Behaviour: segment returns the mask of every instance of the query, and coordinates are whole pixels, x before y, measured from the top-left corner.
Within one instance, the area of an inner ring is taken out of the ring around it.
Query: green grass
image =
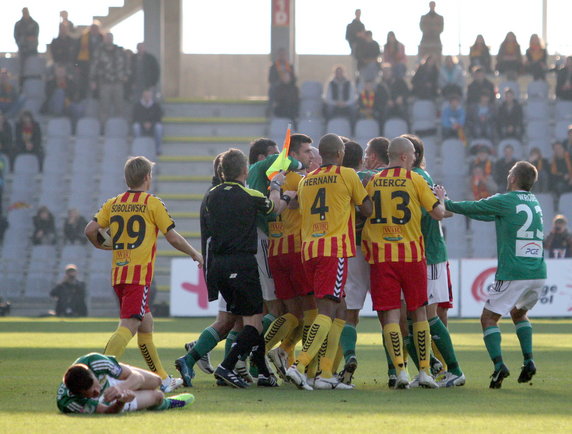
[[[157,413],[143,412],[117,416],[66,416],[58,414],[55,404],[55,393],[64,370],[76,357],[92,351],[101,351],[117,323],[110,319],[64,320],[53,319],[0,318],[0,433],[25,432],[153,432],[258,432],[270,430],[274,432],[422,432],[571,432],[572,414],[570,410],[570,362],[572,358],[572,320],[534,320],[535,358],[539,371],[531,385],[516,383],[522,359],[513,326],[506,321],[502,324],[504,357],[512,373],[500,390],[488,390],[488,383],[492,367],[483,344],[477,320],[455,320],[450,324],[459,359],[467,377],[467,385],[458,389],[393,391],[386,388],[385,359],[380,343],[379,325],[372,319],[363,319],[359,326],[358,347],[359,367],[355,377],[356,391],[299,391],[289,384],[273,390],[264,389],[232,390],[215,386],[213,378],[198,371],[192,391],[197,399],[191,408]],[[155,337],[164,365],[174,375],[173,360],[183,354],[182,345],[195,338],[212,319],[157,319]],[[121,361],[143,367],[143,360],[133,340]],[[222,344],[212,354],[213,364],[222,360]]]

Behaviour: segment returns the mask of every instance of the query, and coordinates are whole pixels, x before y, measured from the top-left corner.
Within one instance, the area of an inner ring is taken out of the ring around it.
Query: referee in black
[[[237,149],[230,149],[223,154],[221,164],[224,181],[210,190],[205,199],[205,206],[201,213],[211,238],[209,251],[212,255],[212,262],[207,272],[207,286],[220,292],[227,304],[227,311],[242,318],[244,327],[228,355],[216,369],[214,375],[219,379],[236,388],[244,388],[248,386],[234,371],[235,365],[240,357],[253,353],[253,361],[259,369],[258,386],[277,386],[275,378],[271,376],[264,359],[265,344],[262,334],[262,323],[263,301],[256,258],[257,244],[256,215],[260,213],[264,215],[274,212],[278,214],[287,207],[291,199],[296,196],[296,192],[286,192],[281,195],[281,186],[284,181],[283,173],[276,175],[270,184],[269,198],[257,191],[245,187],[248,171],[246,154]]]

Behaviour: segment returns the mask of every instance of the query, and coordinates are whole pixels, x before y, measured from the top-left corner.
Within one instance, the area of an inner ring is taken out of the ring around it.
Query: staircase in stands
[[[267,120],[265,116],[267,102],[262,100],[192,100],[191,99],[166,99],[164,106],[164,138],[161,156],[157,158],[155,181],[155,193],[163,200],[176,223],[176,228],[195,248],[200,248],[200,231],[199,216],[200,206],[203,196],[210,186],[213,173],[212,164],[215,156],[231,147],[242,149],[247,155],[250,141],[267,135]],[[186,256],[171,247],[163,236],[158,241],[155,281],[158,291],[156,302],[168,301],[170,285],[170,267],[172,258]]]

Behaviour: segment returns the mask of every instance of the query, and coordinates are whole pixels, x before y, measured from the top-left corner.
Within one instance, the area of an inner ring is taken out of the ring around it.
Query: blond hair
[[[135,188],[141,186],[145,180],[145,177],[150,174],[155,163],[152,162],[147,158],[143,156],[137,156],[131,157],[126,161],[124,168],[124,174],[126,183],[129,188]]]

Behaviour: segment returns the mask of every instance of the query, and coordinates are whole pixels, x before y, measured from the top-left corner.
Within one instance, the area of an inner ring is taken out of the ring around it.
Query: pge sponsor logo
[[[516,248],[515,252],[517,257],[542,258],[543,254],[543,247],[541,242],[537,241],[520,240],[516,240]]]

